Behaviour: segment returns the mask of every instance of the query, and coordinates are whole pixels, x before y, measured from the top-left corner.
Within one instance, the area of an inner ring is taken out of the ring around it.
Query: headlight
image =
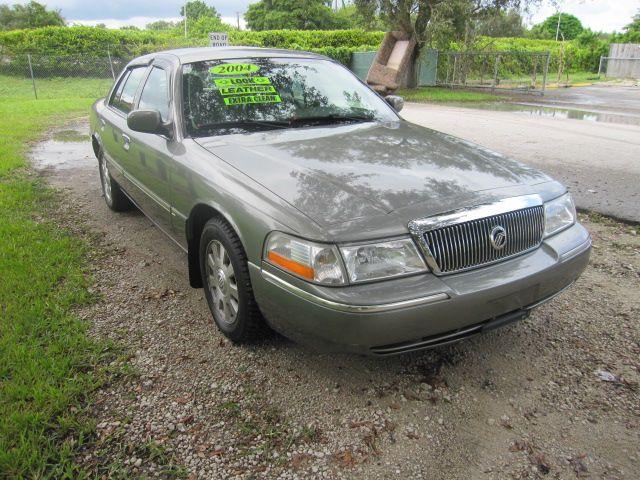
[[[426,271],[426,266],[415,245],[411,239],[402,239],[373,244],[340,247],[345,260],[350,282],[359,282],[399,276]]]
[[[345,283],[345,277],[337,249],[334,245],[321,244],[298,238],[279,232],[272,232],[266,241],[264,257],[268,262],[282,269],[287,272],[307,280],[322,284],[333,285],[340,285]]]
[[[544,204],[545,218],[545,237],[552,235],[574,224],[576,220],[576,212],[574,204],[570,194],[568,193]]]

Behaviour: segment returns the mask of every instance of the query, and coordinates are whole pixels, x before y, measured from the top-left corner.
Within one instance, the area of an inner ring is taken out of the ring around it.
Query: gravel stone
[[[126,373],[114,376],[93,395],[89,408],[97,423],[96,440],[88,443],[77,460],[96,478],[108,478],[111,464],[125,470],[123,477],[169,478],[182,467],[188,479],[317,478],[343,479],[540,478],[548,471],[548,478],[638,478],[640,433],[640,240],[630,226],[598,217],[580,216],[593,237],[594,248],[590,267],[569,291],[537,309],[528,320],[436,350],[383,359],[314,352],[276,335],[252,345],[236,346],[227,341],[214,327],[201,290],[189,289],[185,255],[138,211],[115,215],[103,204],[95,161],[79,161],[73,169],[48,168],[40,174],[60,190],[64,201],[55,217],[61,225],[91,241],[90,265],[92,289],[98,301],[77,311],[88,323],[92,337],[113,340],[124,352],[111,362],[114,369],[127,364]],[[69,145],[69,161],[93,156],[89,142]],[[82,119],[73,128],[86,132],[86,120]],[[598,371],[611,373],[611,381],[599,379]]]

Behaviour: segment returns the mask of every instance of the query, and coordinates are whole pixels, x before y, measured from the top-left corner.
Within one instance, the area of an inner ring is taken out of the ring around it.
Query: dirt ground
[[[95,246],[91,268],[99,301],[79,313],[92,325],[92,336],[111,339],[123,346],[129,370],[97,393],[91,413],[97,418],[97,438],[78,460],[99,477],[220,478],[496,479],[509,478],[588,478],[635,479],[640,477],[640,243],[638,228],[594,216],[581,218],[593,236],[594,248],[590,266],[572,289],[534,312],[528,320],[455,345],[420,353],[381,359],[313,352],[275,335],[253,346],[233,346],[215,330],[201,291],[189,288],[185,255],[140,213],[117,214],[108,210],[101,196],[97,168],[88,142],[76,143],[68,132],[38,146],[33,153],[33,163],[51,184],[62,189],[66,200],[59,214],[60,223],[92,239]],[[82,121],[71,128],[81,131],[87,125]]]

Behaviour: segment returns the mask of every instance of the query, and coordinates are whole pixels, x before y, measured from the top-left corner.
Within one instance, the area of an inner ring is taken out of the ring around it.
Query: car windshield
[[[387,103],[357,80],[348,70],[328,60],[293,58],[242,58],[244,59],[202,61],[183,65],[183,107],[187,134],[195,137],[279,128],[288,128],[339,123],[375,121],[382,122],[399,120]]]

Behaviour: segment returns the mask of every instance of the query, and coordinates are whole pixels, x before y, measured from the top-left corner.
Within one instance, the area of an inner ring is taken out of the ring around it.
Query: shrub
[[[207,33],[211,26],[204,23],[193,26],[190,37],[185,38],[177,28],[164,31],[142,30],[113,30],[85,26],[63,27],[48,27],[36,29],[0,32],[0,54],[15,54],[28,53],[54,56],[87,55],[105,58],[108,50],[112,57],[129,58],[156,51],[178,47],[207,45]],[[229,28],[229,44],[314,51],[328,56],[348,65],[353,52],[376,50],[381,42],[385,32],[357,30],[311,31],[283,30],[261,31],[243,31]],[[607,53],[608,43],[587,30],[570,42],[561,43],[550,40],[539,40],[527,38],[501,38],[481,37],[473,49],[477,51],[494,51],[551,52],[550,72],[556,70],[562,58],[566,69],[597,71],[600,56]],[[519,58],[517,65],[525,74],[531,72],[532,66]],[[460,50],[462,46],[453,42],[450,46],[452,50]]]
[[[175,38],[167,34],[152,31],[118,30],[80,26],[74,27],[47,27],[29,30],[19,30],[0,32],[0,45],[4,53],[14,54],[27,53],[49,55],[73,55],[80,54],[100,56],[106,56],[108,50],[114,56],[129,56],[141,54],[175,45]]]
[[[187,38],[178,34],[177,29],[166,31],[153,31],[115,30],[82,26],[72,27],[51,27],[29,30],[20,30],[8,32],[0,32],[0,53],[14,55],[29,53],[50,58],[40,57],[38,68],[39,74],[55,74],[58,57],[65,57],[64,64],[74,63],[75,67],[74,72],[79,75],[97,71],[102,63],[92,66],[90,62],[85,62],[81,65],[71,58],[80,55],[89,55],[93,57],[106,57],[108,52],[114,58],[129,58],[156,51],[172,48],[188,46],[204,46],[208,44],[207,34],[210,25],[205,22],[195,22],[191,31],[191,37]],[[299,31],[283,30],[253,32],[229,29],[229,44],[290,49],[311,51],[328,56],[349,66],[352,52],[365,51],[376,50],[383,37],[384,32],[369,32],[362,30],[314,31]],[[20,72],[25,71],[26,57],[13,57],[10,62],[5,61],[0,69],[9,72],[13,71]]]
[[[230,32],[230,43],[237,45],[246,45],[281,48],[312,49],[331,47],[340,48],[347,47],[351,48],[366,45],[373,45],[378,46],[382,40],[385,32],[370,32],[362,30],[337,30],[333,31],[311,30],[306,31],[294,30],[246,31],[237,31]]]
[[[130,57],[164,49],[187,46],[207,46],[207,25],[198,25],[188,39],[182,36],[176,31],[154,31],[112,30],[85,26],[63,27],[50,27],[28,30],[18,30],[0,33],[0,47],[5,54],[27,53],[53,55],[65,55],[88,54],[98,56],[105,56],[108,50],[112,56]],[[281,30],[256,32],[231,29],[229,33],[231,45],[240,45],[311,50],[330,47],[339,48],[352,48],[362,46],[378,46],[382,39],[384,32],[368,32],[361,30],[315,31],[301,31]]]
[[[525,38],[499,38],[481,37],[472,50],[481,51],[538,52],[551,52],[549,72],[557,71],[562,61],[565,71],[588,71],[597,72],[601,55],[606,55],[608,48],[608,42],[599,38],[598,34],[586,30],[574,40],[567,42],[557,42],[553,40],[545,40]],[[533,68],[531,57],[529,63],[524,56],[517,59],[519,71],[508,70],[512,73],[530,74]],[[462,49],[461,45],[452,42],[451,49],[456,50]],[[502,67],[507,68],[507,64]]]
[[[327,56],[349,67],[351,63],[351,57],[354,52],[371,51],[377,50],[378,46],[376,45],[363,45],[356,47],[330,47],[316,48],[304,49],[309,51]]]

